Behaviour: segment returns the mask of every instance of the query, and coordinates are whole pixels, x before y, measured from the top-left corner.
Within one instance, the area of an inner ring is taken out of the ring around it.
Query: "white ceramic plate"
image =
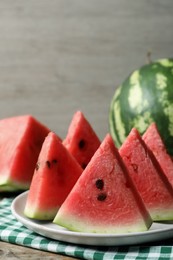
[[[53,239],[71,243],[87,245],[104,246],[132,245],[157,241],[167,239],[173,237],[173,224],[158,223],[154,223],[148,231],[144,232],[135,233],[117,234],[105,234],[87,233],[73,232],[66,229],[50,222],[32,220],[24,216],[23,212],[26,201],[27,195],[26,191],[15,198],[13,202],[11,207],[12,213],[16,218],[20,222],[29,229],[35,232],[48,238],[52,238]]]

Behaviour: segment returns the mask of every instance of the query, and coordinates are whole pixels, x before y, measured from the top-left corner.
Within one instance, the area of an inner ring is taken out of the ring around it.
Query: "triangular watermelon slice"
[[[54,220],[54,223],[61,225],[71,230],[82,232],[107,233],[115,233],[134,232],[147,230],[151,224],[151,219],[128,173],[116,148],[110,135],[108,133],[107,135],[84,171],[58,212]]]
[[[137,188],[153,220],[153,221],[168,220],[173,220],[173,190],[171,185],[162,170],[153,153],[149,150],[144,142],[141,137],[137,129],[133,128],[123,144],[119,150],[120,154],[122,157]]]
[[[34,171],[35,167],[42,144],[45,138],[50,130],[45,126],[38,121],[33,117],[28,115],[6,118],[0,121],[0,155],[0,190],[13,191],[19,189],[25,189],[29,188]]]
[[[67,135],[63,142],[63,143],[68,150],[76,159],[79,163],[83,169],[85,168],[95,152],[99,146],[101,142],[100,141],[92,127],[81,111],[77,111],[74,115],[71,122],[69,126]]]
[[[148,147],[154,154],[161,167],[168,179],[172,186],[173,186],[173,162],[171,157],[167,152],[166,147],[158,130],[156,123],[152,123],[147,129],[142,138]]]
[[[66,149],[59,138],[54,132],[50,132],[46,138],[43,144],[38,160],[33,178],[31,184],[24,212],[27,217],[42,220],[50,220],[54,218],[59,208],[66,198],[68,194],[74,185],[81,174],[83,170],[72,155]]]

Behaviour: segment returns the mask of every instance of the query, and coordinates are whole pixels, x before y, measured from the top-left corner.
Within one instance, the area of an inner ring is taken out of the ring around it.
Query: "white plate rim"
[[[98,246],[114,246],[137,245],[145,243],[153,242],[171,238],[173,237],[173,223],[169,224],[161,223],[153,223],[152,227],[148,231],[131,233],[115,234],[106,234],[90,233],[76,232],[68,230],[50,222],[40,221],[36,221],[28,218],[24,216],[23,212],[28,192],[27,190],[19,195],[12,201],[11,208],[12,213],[15,218],[26,227],[31,230],[43,236],[51,239],[58,240],[64,242],[68,242],[76,244]]]

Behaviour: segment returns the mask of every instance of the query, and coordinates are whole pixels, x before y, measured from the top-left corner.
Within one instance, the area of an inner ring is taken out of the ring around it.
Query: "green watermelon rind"
[[[24,210],[24,215],[29,218],[31,219],[40,220],[44,220],[44,221],[48,220],[53,219],[57,212],[57,207],[56,209],[46,210],[47,209],[43,210],[39,209],[38,212],[35,208],[34,210],[34,205],[29,205],[31,206],[27,206]]]
[[[117,146],[119,148],[134,126],[135,126],[142,135],[145,132],[147,128],[152,122],[156,123],[169,153],[173,155],[173,90],[172,86],[173,78],[173,59],[161,59],[150,64],[145,65],[131,73],[121,85],[116,90],[111,101],[109,113],[109,124],[110,132]],[[149,83],[150,89],[146,88]],[[154,93],[151,96],[150,93]]]
[[[112,108],[114,108],[114,104],[117,98],[117,93],[115,93],[111,102],[109,113],[109,122],[110,132],[113,139],[116,144],[117,147],[120,147],[121,143],[121,141],[118,135],[116,134],[117,132],[115,121],[114,109]]]
[[[1,185],[0,188],[0,192],[14,192],[19,191],[19,189],[15,187],[8,185]]]
[[[137,221],[133,224],[135,225],[130,224],[129,226],[124,224],[119,227],[119,229],[117,225],[106,225],[108,224],[102,225],[103,224],[98,225],[95,223],[90,223],[86,220],[82,220],[75,217],[71,215],[69,215],[65,218],[63,215],[62,219],[57,213],[57,215],[53,221],[53,223],[64,227],[68,229],[69,230],[77,232],[96,233],[104,233],[111,234],[116,233],[118,234],[123,233],[142,232],[146,231],[150,228],[151,224],[151,220],[149,219],[144,225],[144,222],[140,223],[142,222],[137,223]]]
[[[159,210],[156,209],[151,211],[150,214],[154,222],[155,221],[166,221],[164,220],[169,221],[173,221],[173,208],[172,210],[168,209],[164,208],[166,209],[162,209],[162,212],[159,208]]]
[[[8,192],[20,191],[24,191],[28,189],[29,189],[29,185],[31,184],[22,184],[20,181],[20,183],[10,180],[3,182],[0,183],[0,192],[5,192],[3,191]]]
[[[30,184],[31,183],[23,183],[19,182],[21,183],[15,181],[11,179],[6,179],[5,181],[3,177],[3,179],[0,178],[0,191],[10,191],[8,192],[12,191],[23,190],[27,190],[29,188]]]

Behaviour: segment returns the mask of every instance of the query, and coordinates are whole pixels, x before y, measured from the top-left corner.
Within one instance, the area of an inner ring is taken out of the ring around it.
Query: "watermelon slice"
[[[81,174],[83,170],[72,155],[69,153],[55,133],[50,132],[46,138],[43,144],[38,160],[33,178],[31,184],[25,208],[24,213],[27,217],[42,220],[50,220],[54,218],[59,208],[64,201],[70,191]]]
[[[130,133],[121,147],[119,151],[126,165],[133,180],[136,185],[137,189],[141,196],[153,220],[154,221],[169,220],[173,220],[173,190],[171,185],[162,170],[153,153],[149,150],[144,142],[141,137],[138,131],[134,127]]]
[[[101,143],[95,132],[81,111],[77,111],[74,115],[70,124],[67,135],[63,142],[63,143],[70,153],[74,156],[81,166],[84,169]]]
[[[105,138],[72,190],[58,212],[53,222],[59,225],[61,225],[71,230],[82,232],[107,233],[117,233],[143,231],[146,230],[150,227],[152,221],[139,195],[117,150],[110,135],[108,133]]]
[[[44,140],[50,130],[39,122],[33,117],[29,115],[23,115],[25,116],[20,116],[8,118],[0,120],[0,169],[0,190],[11,191],[19,189],[24,190],[29,188],[34,171],[35,165],[36,164],[41,147]]]
[[[159,132],[157,127],[156,123],[152,123],[147,129],[143,136],[144,137],[142,137],[149,149],[153,152],[161,167],[168,179],[172,186],[173,186],[173,162],[171,157],[167,152],[165,145]]]

